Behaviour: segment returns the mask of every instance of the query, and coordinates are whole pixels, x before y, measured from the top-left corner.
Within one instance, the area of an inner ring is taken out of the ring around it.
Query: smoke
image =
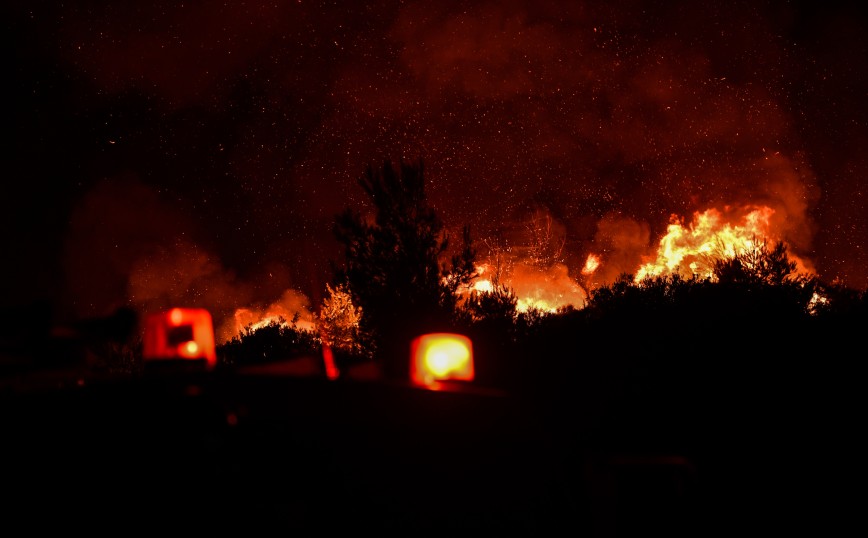
[[[303,24],[304,20],[291,3],[259,4],[248,9],[199,3],[169,6],[157,2],[132,10],[119,9],[108,4],[79,12],[73,9],[64,9],[62,32],[65,41],[76,45],[63,51],[64,55],[90,76],[97,86],[111,92],[121,93],[132,88],[146,88],[161,96],[161,105],[175,109],[228,97],[223,91],[225,79],[247,71],[268,48],[271,41]]]
[[[587,293],[569,274],[569,270],[565,264],[556,263],[547,267],[539,267],[523,263],[519,263],[513,266],[510,278],[510,285],[519,301],[518,308],[523,309],[534,307],[550,310],[570,305],[577,308],[584,307],[587,297]]]
[[[783,239],[799,254],[810,252],[813,242],[816,226],[810,216],[810,211],[820,199],[820,192],[816,185],[814,176],[801,154],[788,157],[777,153],[762,158],[759,166],[767,178],[759,183],[761,191],[770,206],[776,210],[772,223],[774,231]]]
[[[131,176],[101,181],[82,198],[73,212],[66,242],[67,310],[73,318],[106,316],[120,307],[132,307],[141,314],[163,311],[173,307],[206,308],[212,314],[218,343],[228,340],[247,324],[237,325],[236,310],[243,307],[284,316],[290,321],[297,311],[306,322],[311,320],[310,301],[304,294],[291,288],[290,273],[284,265],[272,261],[247,278],[240,278],[235,271],[225,266],[216,255],[197,243],[196,237],[201,233],[187,216],[159,197],[155,190]]]
[[[604,251],[603,266],[593,277],[603,284],[623,272],[635,272],[643,256],[653,255],[652,237],[662,236],[672,214],[686,217],[712,207],[767,204],[775,208],[775,233],[803,255],[810,254],[815,227],[810,210],[821,195],[810,163],[799,149],[793,122],[778,91],[773,89],[793,67],[773,37],[772,18],[757,10],[726,14],[714,8],[681,5],[655,13],[647,25],[637,22],[649,16],[640,4],[627,3],[615,9],[592,4],[559,4],[519,1],[460,8],[451,3],[415,2],[401,8],[390,35],[400,47],[398,58],[427,104],[421,124],[443,125],[442,118],[473,118],[448,131],[450,161],[434,168],[440,177],[473,178],[463,186],[463,195],[474,201],[471,209],[455,200],[455,189],[445,189],[434,196],[454,221],[476,214],[475,228],[485,235],[492,233],[491,223],[520,220],[528,200],[544,197],[548,208],[568,223],[588,214],[598,220],[597,232],[572,227],[566,230],[569,259],[581,251]],[[762,72],[747,73],[748,48],[760,57],[751,61],[766,68]],[[419,146],[444,147],[422,136]],[[727,29],[712,35],[701,34],[718,25]],[[428,130],[433,138],[444,131]]]
[[[503,100],[531,94],[547,83],[548,74],[544,68],[555,62],[562,48],[557,29],[547,21],[531,22],[523,6],[489,3],[458,10],[444,3],[438,6],[423,2],[416,2],[402,8],[393,26],[392,37],[402,45],[400,59],[421,83],[429,94],[457,91],[481,100]]]
[[[237,309],[232,319],[227,319],[218,332],[220,341],[226,341],[237,335],[249,326],[256,326],[263,323],[277,322],[282,318],[283,322],[289,324],[295,323],[300,330],[316,331],[316,319],[311,307],[310,299],[299,291],[290,289],[285,291],[279,299],[265,306],[253,306]]]
[[[594,253],[600,255],[602,259],[601,266],[592,275],[589,287],[593,288],[610,283],[623,274],[634,274],[643,261],[643,257],[654,247],[650,243],[650,231],[648,225],[617,214],[608,214],[599,221],[593,244],[595,249]]]
[[[506,223],[525,223],[529,206],[545,207],[560,252],[540,250],[538,239],[518,232],[508,236],[516,265],[534,248],[537,269],[564,265],[586,290],[634,270],[653,253],[673,214],[686,221],[705,209],[765,205],[774,208],[771,227],[812,268],[859,283],[866,279],[863,169],[865,75],[847,52],[865,51],[860,20],[827,16],[826,23],[845,22],[846,44],[832,25],[814,31],[802,7],[786,3],[723,5],[711,2],[569,2],[516,0],[477,3],[385,0],[346,7],[311,3],[180,4],[156,2],[129,11],[111,3],[83,8],[71,3],[40,10],[27,22],[53,41],[43,43],[43,54],[69,84],[56,90],[73,109],[79,131],[123,142],[110,149],[101,143],[79,143],[84,195],[73,203],[64,256],[68,308],[77,315],[96,315],[123,303],[155,308],[176,300],[205,305],[229,320],[237,308],[266,308],[292,289],[316,299],[337,248],[331,231],[334,215],[345,207],[361,208],[366,201],[356,182],[367,164],[390,158],[425,159],[428,197],[451,230],[466,224],[484,241],[504,233]],[[588,277],[577,276],[587,254],[599,254],[601,266]],[[100,180],[90,176],[118,178],[129,169],[136,179]],[[209,205],[190,202],[207,196]]]

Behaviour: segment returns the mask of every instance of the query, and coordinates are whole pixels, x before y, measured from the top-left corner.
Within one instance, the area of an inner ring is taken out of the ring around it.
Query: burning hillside
[[[712,278],[713,263],[753,250],[760,245],[783,241],[775,210],[768,206],[749,205],[711,208],[695,212],[690,222],[673,214],[665,233],[655,244],[647,245],[648,253],[641,256],[641,262],[632,270],[620,272],[632,275],[638,285],[644,278],[677,274],[686,277]],[[533,309],[552,314],[565,307],[583,308],[592,287],[611,283],[595,281],[595,276],[606,269],[607,257],[605,253],[589,253],[581,267],[573,268],[562,262],[538,255],[542,250],[538,245],[493,252],[476,266],[477,276],[467,288],[458,292],[462,294],[491,292],[499,286],[511,289],[517,298],[516,308],[520,313]],[[255,329],[282,318],[287,322],[296,317],[300,329],[316,330],[316,322],[308,303],[301,294],[290,290],[278,301],[266,308],[240,308],[236,310],[231,326],[236,334],[248,327]],[[798,273],[811,275],[814,271],[810,261],[793,254],[788,254]],[[224,338],[230,335],[228,325],[222,334]]]
[[[641,263],[632,269],[608,270],[609,275],[621,273],[633,275],[635,283],[641,283],[645,278],[678,274],[685,277],[711,278],[715,261],[729,258],[754,249],[763,243],[772,244],[782,240],[774,209],[768,206],[726,206],[720,209],[712,207],[695,213],[689,222],[673,214],[665,233],[654,246],[648,245],[648,253],[641,256]],[[509,257],[509,253],[499,252],[495,261],[486,261],[477,267],[479,275],[467,292],[491,291],[496,283],[514,290],[518,301],[517,308],[522,312],[534,307],[544,312],[554,312],[563,307],[582,308],[589,292],[594,287],[610,283],[611,278],[596,281],[594,276],[606,270],[607,255],[595,252],[588,254],[582,267],[569,269],[563,262],[540,266],[538,259]],[[814,272],[812,264],[807,260],[790,253],[789,257],[795,263],[797,273],[810,274]]]
[[[248,329],[255,330],[273,323],[278,323],[286,325],[294,324],[298,329],[314,331],[317,327],[311,309],[309,301],[304,295],[295,290],[286,290],[280,299],[266,306],[249,306],[236,309],[231,320],[227,320],[220,329],[220,337],[224,342]]]
[[[749,206],[738,209],[727,207],[722,210],[712,208],[694,214],[693,220],[687,225],[674,215],[666,233],[660,240],[658,251],[635,272],[635,280],[640,283],[644,278],[677,273],[687,277],[711,278],[714,261],[729,258],[756,248],[760,242],[773,243],[781,240],[772,229],[772,218],[775,212],[772,208],[765,206],[753,207]],[[796,263],[796,270],[800,273],[813,273],[809,262],[791,254],[790,258]]]

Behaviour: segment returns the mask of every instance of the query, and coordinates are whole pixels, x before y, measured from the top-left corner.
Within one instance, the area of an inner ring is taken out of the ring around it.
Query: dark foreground
[[[445,392],[372,381],[333,381],[267,373],[167,373],[51,389],[4,392],[1,402],[3,528],[34,535],[42,531],[99,531],[123,534],[133,531],[184,532],[238,531],[253,535],[293,532],[310,535],[344,532],[386,532],[405,535],[469,531],[531,535],[618,536],[777,535],[795,530],[828,533],[861,530],[863,464],[860,412],[829,413],[835,405],[789,407],[780,401],[757,410],[738,405],[738,398],[713,410],[652,406],[640,398],[600,411],[562,407],[559,398],[519,396],[461,386]]]

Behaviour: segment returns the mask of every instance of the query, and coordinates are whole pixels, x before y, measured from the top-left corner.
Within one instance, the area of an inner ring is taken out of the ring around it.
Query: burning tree
[[[344,283],[335,287],[326,284],[326,292],[318,316],[318,324],[324,346],[329,345],[335,352],[356,357],[361,357],[365,356],[366,347],[365,343],[367,339],[361,334],[359,325],[362,315],[362,310],[353,304],[352,297]]]
[[[758,282],[773,285],[782,285],[792,282],[801,282],[809,277],[796,273],[797,264],[788,257],[786,245],[782,242],[778,242],[770,249],[765,239],[755,237],[748,246],[736,252],[731,256],[722,256],[714,259],[711,265],[714,277],[720,283],[739,282]]]
[[[334,229],[336,237],[345,246],[344,265],[335,269],[336,284],[346,286],[354,304],[361,308],[360,329],[371,336],[373,351],[382,362],[386,376],[405,380],[408,374],[408,354],[411,339],[420,333],[450,329],[454,321],[458,299],[456,293],[459,287],[468,285],[475,273],[475,253],[466,226],[463,235],[464,244],[451,259],[451,264],[443,263],[449,252],[449,241],[442,222],[428,203],[425,193],[424,168],[421,160],[416,164],[401,162],[395,167],[388,159],[379,170],[369,165],[359,182],[373,205],[376,214],[371,221],[349,208],[337,216]]]

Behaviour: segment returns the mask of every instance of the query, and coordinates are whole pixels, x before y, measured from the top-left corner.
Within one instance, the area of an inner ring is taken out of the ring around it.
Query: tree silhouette
[[[451,264],[443,263],[449,252],[449,240],[442,222],[428,203],[425,193],[424,167],[421,160],[416,163],[400,162],[396,167],[387,159],[380,169],[369,166],[359,182],[376,211],[373,222],[349,208],[337,216],[334,228],[335,235],[345,248],[343,265],[335,269],[335,285],[344,286],[362,312],[360,327],[364,334],[370,335],[375,357],[381,361],[387,378],[407,379],[409,364],[409,343],[412,338],[424,332],[450,329],[453,325],[458,299],[456,293],[460,286],[469,284],[475,272],[475,254],[468,229],[463,229],[463,246],[451,258]]]
[[[712,271],[717,281],[723,283],[761,283],[773,285],[781,285],[798,280],[805,277],[796,273],[797,264],[789,259],[786,246],[783,242],[778,242],[769,250],[766,240],[759,240],[755,238],[751,247],[737,252],[732,256],[717,258],[712,262]]]
[[[258,363],[308,356],[319,356],[321,352],[321,343],[319,335],[313,331],[300,328],[297,323],[300,315],[296,313],[292,320],[288,322],[282,317],[272,320],[260,327],[248,326],[229,341],[217,346],[218,364],[222,367],[234,367]]]

